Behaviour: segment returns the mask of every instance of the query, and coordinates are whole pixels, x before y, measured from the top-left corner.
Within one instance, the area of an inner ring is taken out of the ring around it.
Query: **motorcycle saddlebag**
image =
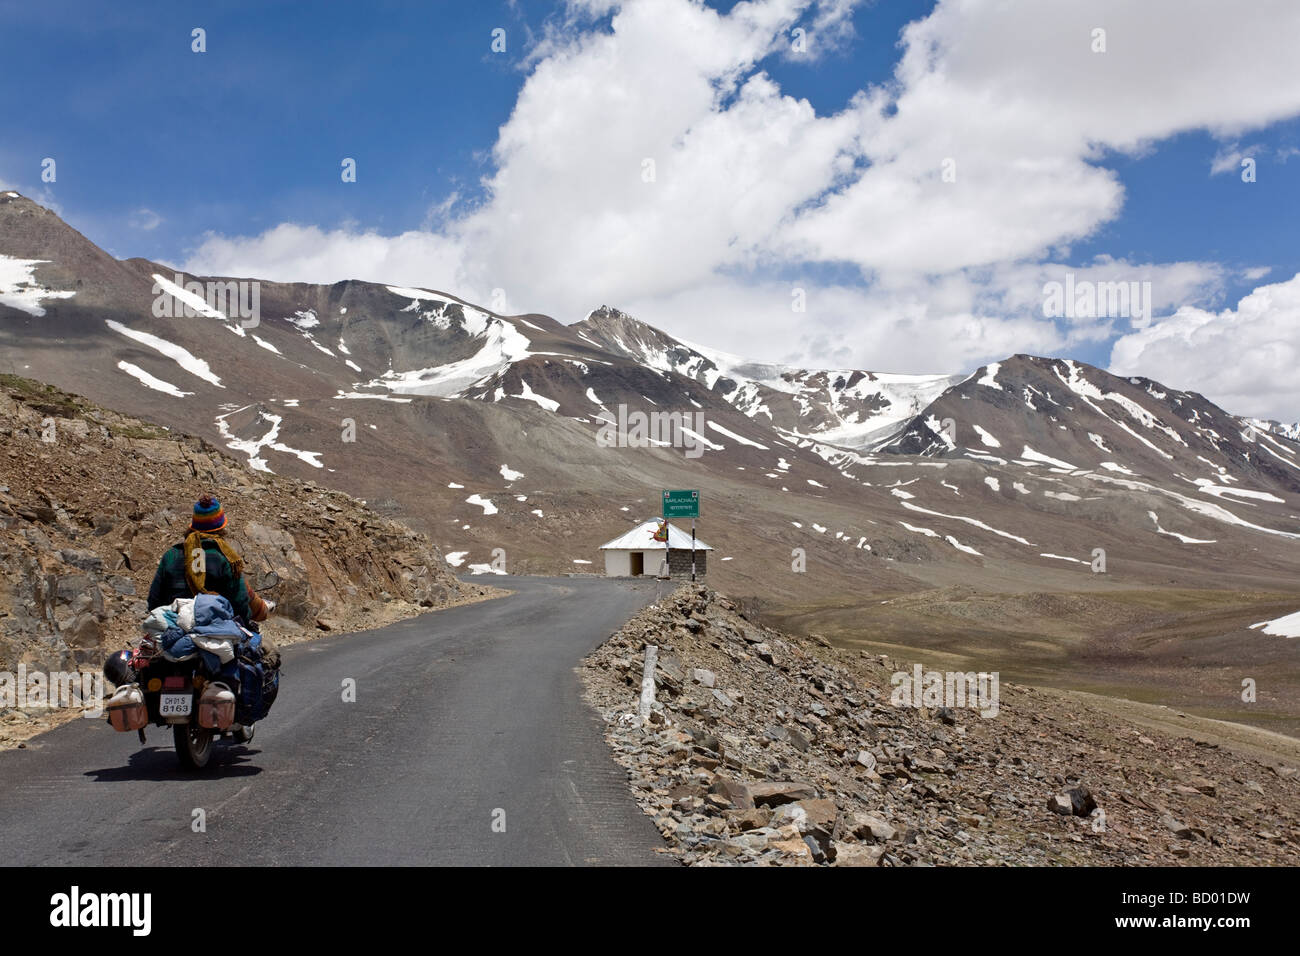
[[[204,728],[226,730],[234,723],[236,708],[236,696],[228,686],[219,682],[207,683],[200,697],[197,716],[199,725]]]
[[[115,730],[124,732],[140,730],[148,724],[148,712],[143,693],[137,683],[121,686],[109,700],[105,706],[109,722]]]

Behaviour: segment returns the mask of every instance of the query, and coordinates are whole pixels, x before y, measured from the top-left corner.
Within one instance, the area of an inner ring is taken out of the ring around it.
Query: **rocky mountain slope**
[[[449,570],[439,551],[428,540],[343,494],[316,485],[253,472],[204,441],[132,419],[53,388],[12,376],[0,376],[0,671],[98,669],[107,653],[135,638],[157,562],[164,550],[184,537],[193,500],[205,491],[217,494],[230,514],[230,540],[245,558],[247,580],[260,594],[278,603],[266,631],[282,644],[321,632],[363,629],[483,595],[486,589],[460,583]]]
[[[996,708],[896,706],[894,674],[914,671],[911,662],[833,648],[814,636],[800,638],[762,627],[744,616],[733,601],[703,587],[685,585],[631,621],[583,663],[589,701],[602,713],[615,757],[627,769],[631,791],[665,836],[668,852],[690,865],[808,865],[867,866],[962,865],[1297,865],[1300,857],[1300,744],[1288,738],[1272,738],[1278,752],[1266,756],[1231,748],[1197,725],[1173,735],[1049,693],[1003,682],[997,686]],[[647,724],[636,716],[646,645],[657,646],[656,701]]]

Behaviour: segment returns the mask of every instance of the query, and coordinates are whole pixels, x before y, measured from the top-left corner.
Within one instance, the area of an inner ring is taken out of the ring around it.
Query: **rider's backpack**
[[[264,657],[260,639],[240,643],[235,659],[228,666],[236,682],[236,722],[246,726],[264,718],[269,712],[278,694],[280,675],[279,666],[270,666]]]

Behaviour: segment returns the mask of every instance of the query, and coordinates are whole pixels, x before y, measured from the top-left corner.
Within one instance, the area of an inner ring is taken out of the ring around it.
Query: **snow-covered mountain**
[[[816,440],[852,449],[865,449],[917,414],[951,386],[965,378],[961,375],[904,375],[855,370],[812,370],[756,362],[676,339],[616,309],[603,305],[573,327],[584,339],[649,368],[676,373],[698,381],[751,418],[766,423],[788,438]]]
[[[503,315],[445,292],[355,281],[321,285],[185,276],[154,262],[114,259],[42,207],[16,194],[0,194],[0,369],[60,385],[112,408],[199,436],[244,457],[251,468],[318,481],[378,503],[434,537],[452,561],[484,569],[499,548],[516,571],[589,570],[600,543],[654,514],[663,488],[701,488],[714,579],[738,593],[800,600],[875,591],[900,592],[956,582],[1043,580],[1090,572],[1095,550],[1106,550],[1132,580],[1258,584],[1291,580],[1300,566],[1300,447],[1284,428],[1236,417],[1198,394],[1064,360],[1018,355],[969,373],[912,377],[861,370],[802,369],[757,363],[679,340],[608,306],[569,326],[542,315]],[[792,554],[806,552],[809,574],[791,574]]]
[[[1216,490],[1215,495],[1250,498],[1252,493],[1225,491],[1222,486],[1263,481],[1300,492],[1300,446],[1266,423],[1231,415],[1197,393],[1180,391],[1141,377],[1122,378],[1080,362],[1020,355],[985,367],[947,390],[877,451],[947,457],[960,456],[998,464],[1036,462],[1072,469],[1097,469],[1117,475],[1154,477]]]

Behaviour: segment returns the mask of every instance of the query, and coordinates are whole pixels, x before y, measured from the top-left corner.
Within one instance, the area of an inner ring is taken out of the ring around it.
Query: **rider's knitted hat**
[[[194,505],[191,530],[195,531],[211,533],[222,530],[226,524],[226,515],[219,500],[212,496],[204,494]]]

